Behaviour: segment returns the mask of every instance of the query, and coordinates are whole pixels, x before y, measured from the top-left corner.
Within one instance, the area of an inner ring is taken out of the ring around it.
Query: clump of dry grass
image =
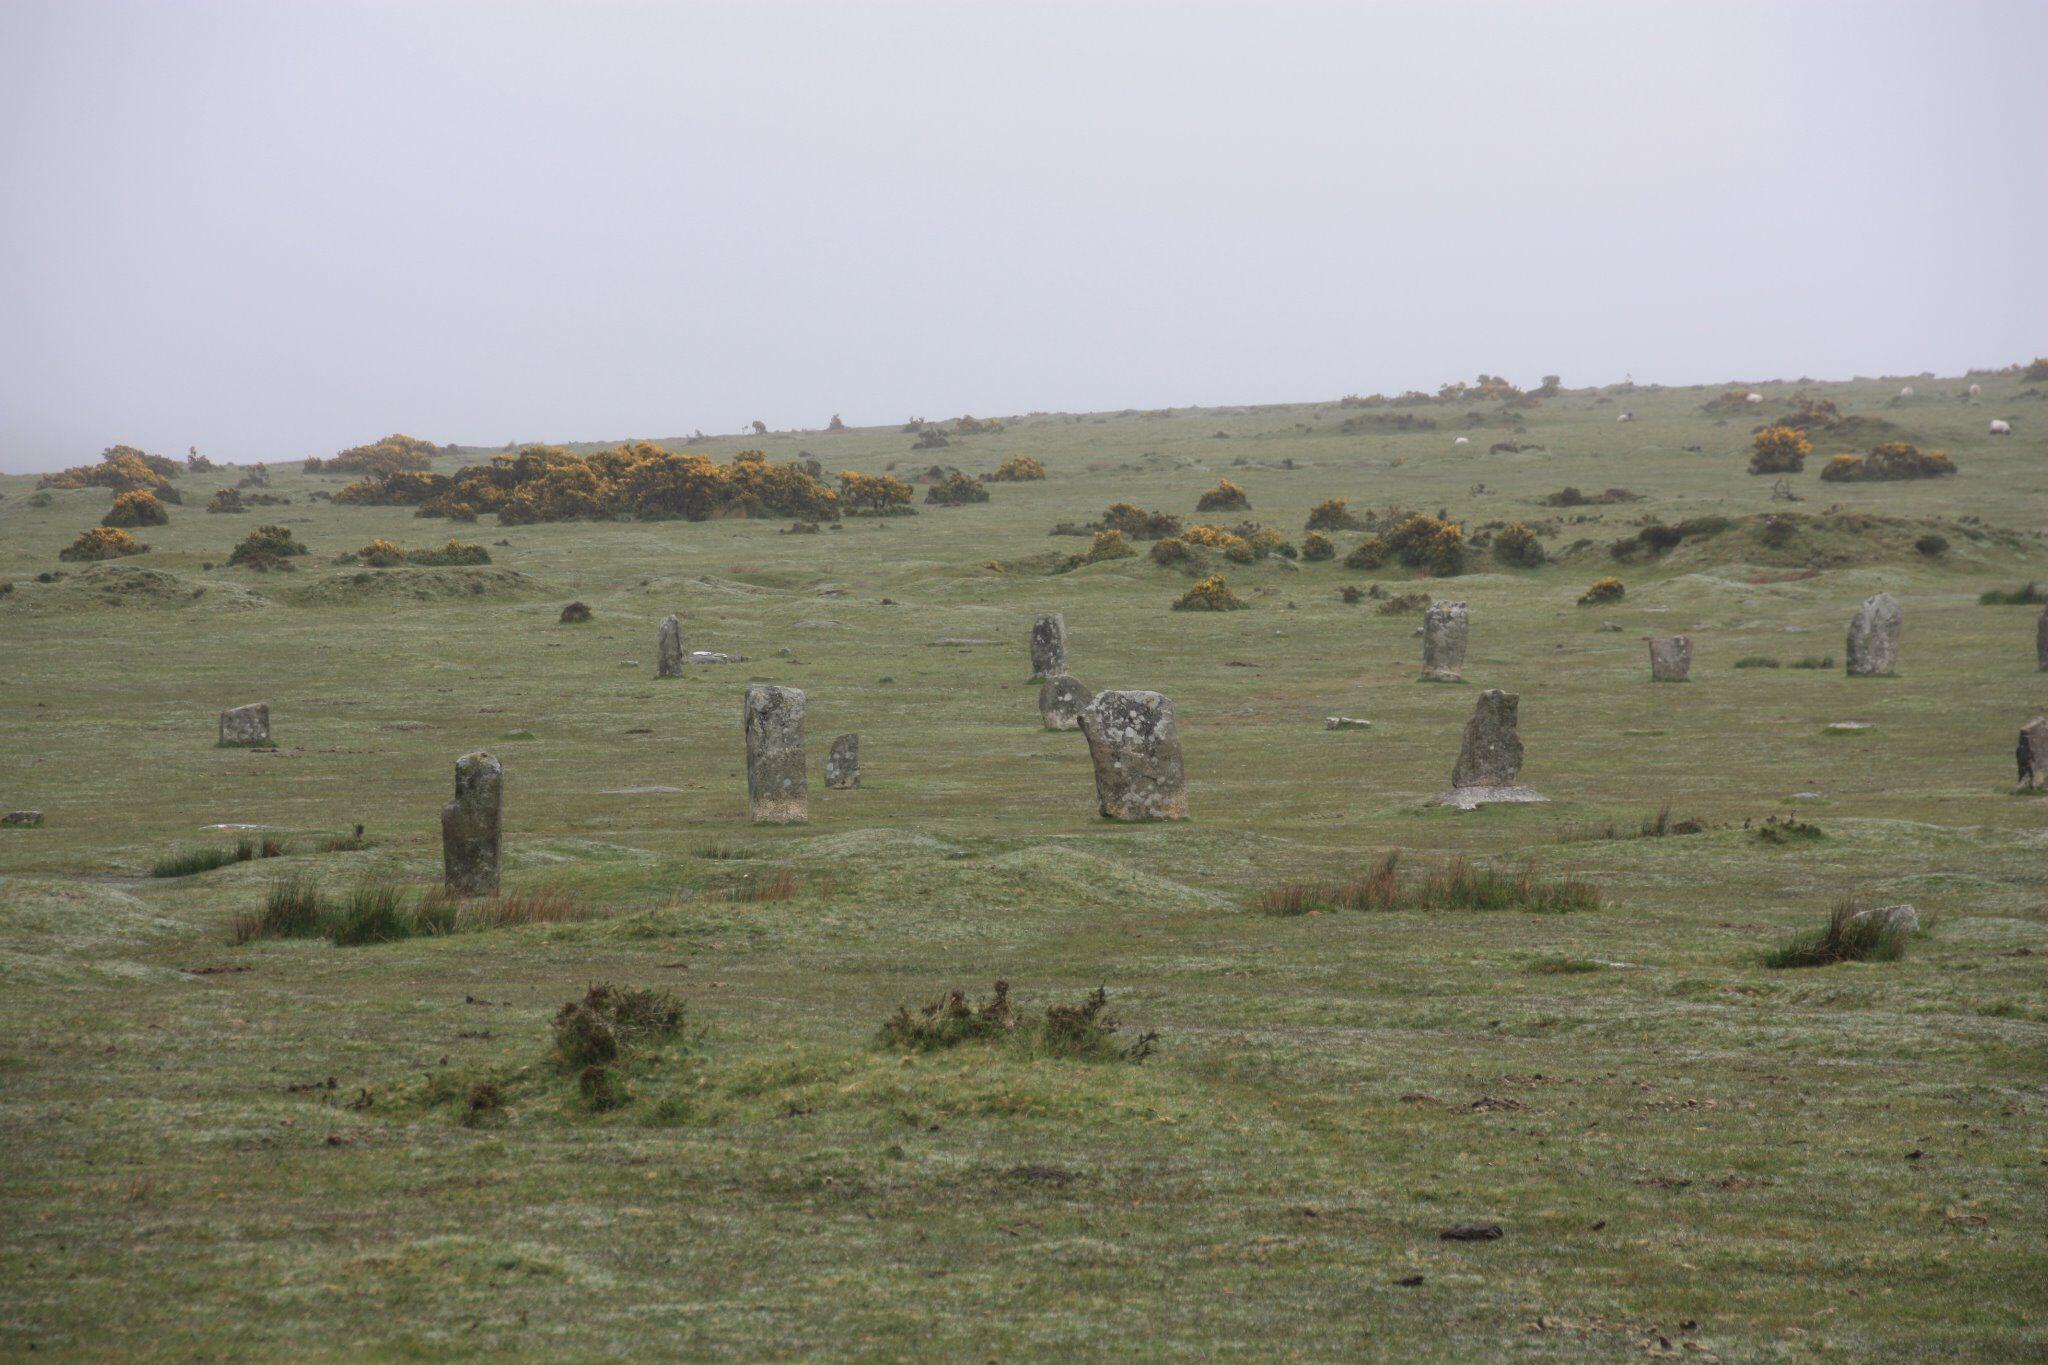
[[[726,891],[727,899],[736,902],[753,904],[777,902],[794,898],[801,890],[796,873],[786,868],[744,875]]]
[[[552,1024],[556,1053],[565,1064],[581,1068],[605,1065],[649,1041],[672,1036],[683,1028],[686,1007],[666,991],[620,988],[606,982],[590,986],[583,998],[563,1004]]]
[[[598,911],[573,893],[558,887],[543,887],[502,893],[496,897],[464,899],[455,913],[454,922],[458,931],[521,927],[544,924],[576,923],[597,917]],[[445,891],[428,892],[428,897],[447,896]]]
[[[1903,957],[1912,931],[1899,917],[1866,907],[1851,898],[1835,906],[1825,927],[1800,935],[1764,957],[1767,968],[1797,968],[1825,966],[1854,961],[1895,962]]]
[[[1603,898],[1596,884],[1574,875],[1548,880],[1539,878],[1533,863],[1511,873],[1458,858],[1409,878],[1401,877],[1399,852],[1384,853],[1365,874],[1347,879],[1286,882],[1259,895],[1254,906],[1264,913],[1284,916],[1336,910],[1434,910],[1438,909],[1521,910],[1536,913],[1559,913],[1600,908]]]
[[[1100,987],[1075,1005],[1050,1005],[1038,1019],[1019,1014],[1010,999],[1008,982],[997,980],[990,997],[979,1005],[971,1004],[963,992],[951,988],[917,1011],[903,1005],[882,1027],[877,1041],[884,1046],[915,1051],[943,1050],[974,1042],[1003,1042],[1033,1054],[1065,1059],[1140,1062],[1156,1050],[1157,1031],[1147,1031],[1127,1045],[1117,1037],[1122,1025],[1110,1012],[1106,989]]]

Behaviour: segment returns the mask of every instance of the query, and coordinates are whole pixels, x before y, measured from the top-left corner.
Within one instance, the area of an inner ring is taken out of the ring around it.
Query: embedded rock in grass
[[[1649,640],[1649,648],[1652,680],[1658,682],[1688,682],[1692,655],[1692,644],[1688,637],[1676,636]]]
[[[494,756],[482,751],[465,755],[455,763],[455,798],[442,807],[441,818],[444,861],[444,882],[449,892],[459,895],[493,895],[499,890],[503,783],[503,766]]]
[[[2036,717],[2020,729],[2016,753],[2019,785],[2023,790],[2048,790],[2048,717]]]
[[[1342,729],[1359,728],[1370,728],[1372,724],[1371,720],[1344,716],[1331,716],[1326,718],[1325,729],[1333,731]]]
[[[1445,682],[1462,681],[1462,670],[1465,660],[1469,628],[1467,603],[1462,602],[1435,602],[1426,609],[1422,626],[1425,680]]]
[[[856,732],[839,736],[832,742],[826,759],[824,782],[827,789],[844,790],[860,787],[860,737]]]
[[[744,702],[744,723],[750,816],[754,823],[803,823],[807,818],[807,769],[803,733],[806,699],[802,690],[776,685],[759,684],[748,687]]]
[[[671,612],[659,623],[657,639],[657,678],[671,678],[683,676],[686,658],[684,633],[678,617]]]
[[[0,815],[0,826],[22,828],[36,828],[43,824],[44,816],[41,810],[19,810]]]
[[[1186,819],[1188,814],[1185,773],[1181,745],[1169,700],[1154,691],[1100,692],[1079,714],[1079,724],[1088,741],[1093,764],[1100,814],[1106,818],[1127,821]]]
[[[1038,704],[1044,728],[1048,730],[1071,730],[1079,728],[1081,712],[1094,701],[1094,694],[1076,679],[1062,674],[1046,678],[1039,690]]]
[[[1909,903],[1861,910],[1852,917],[1853,922],[1860,924],[1875,923],[1888,932],[1908,935],[1919,932],[1920,923],[1916,908]]]
[[[1866,599],[1853,617],[1847,634],[1846,651],[1846,671],[1849,676],[1890,676],[1895,673],[1900,644],[1902,613],[1899,601],[1885,592]]]
[[[1066,674],[1069,667],[1063,614],[1051,613],[1037,616],[1030,633],[1029,646],[1032,673],[1031,680],[1036,681],[1053,678]]]
[[[271,742],[268,706],[265,702],[233,708],[219,713],[218,745],[222,747],[268,746]]]
[[[1460,756],[1454,769],[1452,789],[1436,798],[1438,804],[1469,810],[1485,804],[1541,802],[1547,799],[1529,788],[1518,785],[1524,750],[1518,734],[1519,695],[1491,688],[1480,695],[1465,728]]]

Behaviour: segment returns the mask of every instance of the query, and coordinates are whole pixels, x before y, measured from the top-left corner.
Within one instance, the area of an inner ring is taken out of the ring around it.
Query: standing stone
[[[1057,677],[1066,673],[1069,666],[1063,614],[1058,613],[1038,615],[1031,630],[1029,644],[1033,681]]]
[[[1689,680],[1689,671],[1692,658],[1692,644],[1688,637],[1679,636],[1649,640],[1649,648],[1652,680],[1656,682],[1685,682]]]
[[[233,708],[220,713],[218,745],[225,747],[268,746],[271,742],[268,706],[265,702]]]
[[[1063,674],[1047,678],[1040,687],[1038,703],[1044,728],[1048,730],[1071,730],[1079,728],[1080,714],[1094,699],[1094,694],[1076,679]]]
[[[444,858],[444,883],[449,892],[459,895],[493,895],[499,890],[503,785],[503,770],[500,761],[486,752],[475,752],[458,759],[455,766],[455,798],[442,808],[441,818]]]
[[[686,661],[685,638],[679,618],[672,612],[662,620],[658,628],[657,647],[657,678],[673,678],[683,676]]]
[[[1469,628],[1467,603],[1462,602],[1435,602],[1426,609],[1423,622],[1424,680],[1450,682],[1462,681],[1462,670],[1465,660]]]
[[[2016,754],[2019,784],[2022,789],[2033,790],[2048,789],[2048,717],[2036,717],[2020,729]]]
[[[803,733],[806,699],[802,690],[776,685],[753,685],[747,689],[744,702],[744,722],[750,814],[754,823],[783,824],[804,822],[807,818],[807,768]]]
[[[1523,747],[1518,734],[1519,695],[1492,688],[1482,693],[1464,730],[1461,752],[1453,772],[1453,789],[1437,797],[1438,803],[1466,809],[1493,803],[1541,802],[1547,799],[1518,782],[1523,759]]]
[[[844,790],[858,788],[860,784],[860,735],[851,733],[837,737],[829,749],[825,767],[825,786],[829,789]]]
[[[1886,593],[1880,593],[1866,600],[1853,617],[1848,631],[1846,647],[1846,671],[1849,676],[1891,676],[1896,672],[1902,624],[1901,606],[1897,599]]]
[[[2048,605],[2044,607],[2037,620],[2037,665],[2039,670],[2048,671]]]
[[[1152,691],[1107,691],[1096,695],[1079,714],[1079,724],[1091,749],[1100,814],[1106,818],[1127,821],[1184,819],[1188,816],[1186,784],[1181,745],[1169,700]]]

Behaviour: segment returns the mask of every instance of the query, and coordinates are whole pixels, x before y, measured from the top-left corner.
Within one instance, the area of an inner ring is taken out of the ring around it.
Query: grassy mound
[[[287,594],[293,603],[305,606],[377,605],[398,601],[422,602],[485,597],[510,597],[536,592],[539,586],[519,571],[499,568],[430,568],[408,567],[335,574],[294,588]]]

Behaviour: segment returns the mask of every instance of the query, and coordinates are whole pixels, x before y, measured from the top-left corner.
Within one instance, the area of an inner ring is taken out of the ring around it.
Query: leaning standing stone
[[[233,708],[220,713],[218,745],[224,747],[268,746],[271,742],[268,706],[265,702]]]
[[[1692,644],[1688,637],[1680,636],[1649,640],[1649,646],[1652,680],[1658,682],[1685,682],[1689,680],[1689,671],[1692,658]]]
[[[2023,789],[2030,790],[2048,789],[2048,717],[2036,717],[2021,728],[2016,753],[2019,786]]]
[[[750,811],[752,822],[774,824],[803,823],[807,818],[807,768],[804,745],[805,694],[797,689],[774,685],[752,685],[745,694],[744,719]]]
[[[1079,727],[1080,713],[1094,700],[1094,694],[1076,679],[1064,674],[1047,678],[1041,685],[1038,702],[1043,726],[1048,730],[1072,730]]]
[[[1519,695],[1492,688],[1480,694],[1464,732],[1460,755],[1454,769],[1452,789],[1437,798],[1438,803],[1470,810],[1484,804],[1538,802],[1546,799],[1528,787],[1518,785],[1524,750],[1518,732]]]
[[[679,618],[671,612],[659,624],[657,642],[657,678],[683,677],[686,659],[685,639]]]
[[[444,858],[444,883],[450,892],[459,895],[492,895],[499,889],[500,871],[503,770],[500,761],[486,752],[474,752],[456,760],[454,799],[442,807],[441,818]]]
[[[1068,668],[1067,649],[1063,614],[1051,613],[1038,616],[1031,630],[1029,644],[1033,680],[1052,678],[1066,673]]]
[[[1849,676],[1890,676],[1895,673],[1900,644],[1902,613],[1899,601],[1885,592],[1866,599],[1853,617],[1848,632],[1846,646],[1846,671]]]
[[[1462,670],[1465,660],[1469,628],[1467,603],[1462,602],[1438,602],[1430,605],[1425,612],[1423,622],[1424,680],[1450,682],[1462,681]]]
[[[843,790],[857,788],[860,784],[860,737],[856,732],[837,737],[829,749],[825,767],[825,786],[829,789]]]
[[[1169,700],[1152,691],[1107,691],[1096,695],[1079,716],[1079,725],[1089,741],[1101,816],[1126,821],[1185,819],[1188,814],[1185,773],[1181,745]]]

